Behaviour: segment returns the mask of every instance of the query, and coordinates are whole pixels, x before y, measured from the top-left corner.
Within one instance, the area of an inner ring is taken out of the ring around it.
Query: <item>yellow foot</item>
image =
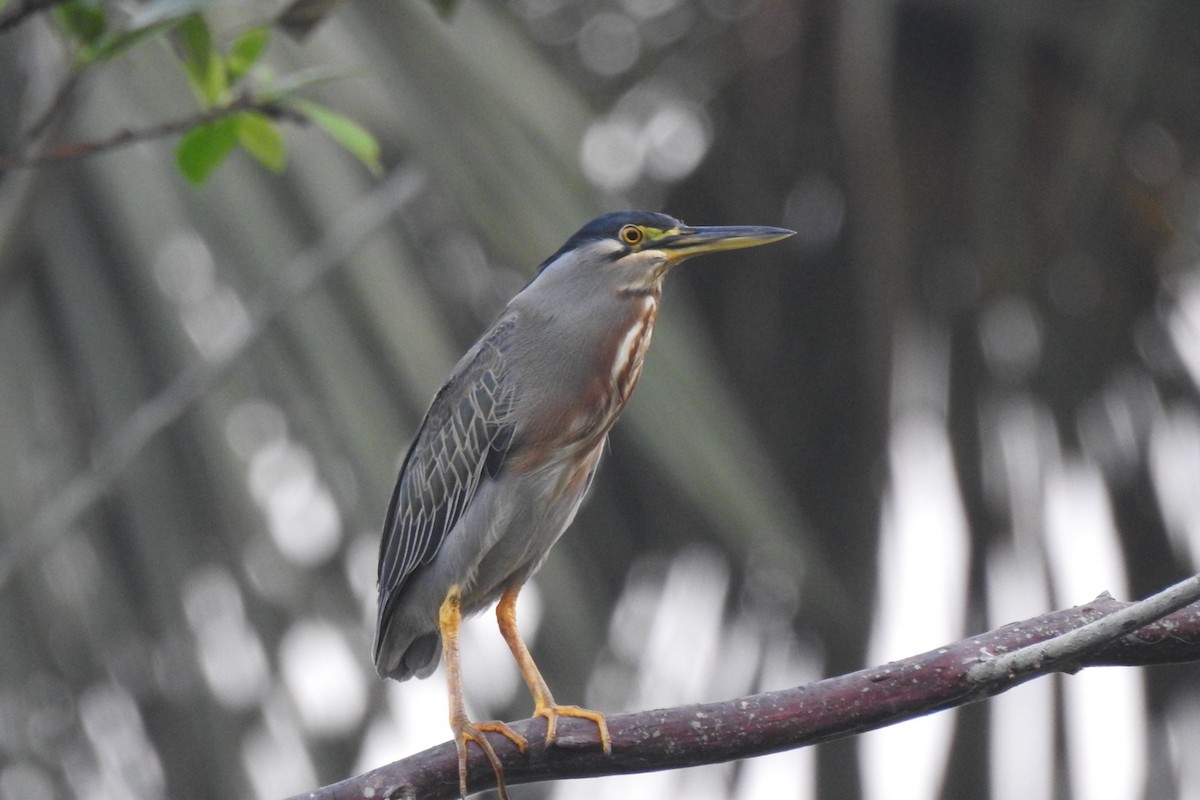
[[[502,766],[499,758],[483,732],[492,732],[501,734],[513,742],[523,754],[527,746],[526,739],[506,724],[498,721],[475,723],[465,718],[452,724],[457,749],[460,796],[464,799],[467,795],[467,744],[472,741],[482,750],[491,765],[497,781],[497,790],[501,800],[507,800],[507,795]]]
[[[597,725],[604,754],[611,755],[611,744],[605,717],[602,713],[572,705],[547,704],[535,710],[534,716],[544,717],[547,721],[547,729],[545,737],[545,746],[553,746],[556,736],[557,721],[559,717],[572,717],[590,720]]]

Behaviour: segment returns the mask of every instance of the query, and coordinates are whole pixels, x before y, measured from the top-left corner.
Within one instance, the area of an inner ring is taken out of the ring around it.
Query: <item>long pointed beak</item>
[[[670,261],[675,263],[691,256],[729,250],[753,247],[770,243],[792,236],[795,232],[787,229],[771,227],[753,226],[709,226],[680,228],[678,232],[667,236],[651,246],[666,253]]]

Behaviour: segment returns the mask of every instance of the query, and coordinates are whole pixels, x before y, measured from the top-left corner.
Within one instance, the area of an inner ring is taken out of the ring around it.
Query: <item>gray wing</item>
[[[403,461],[384,524],[378,568],[379,609],[374,654],[377,661],[385,632],[407,580],[419,567],[432,561],[445,539],[469,505],[485,472],[494,475],[498,472],[512,439],[513,426],[509,419],[511,392],[505,378],[503,346],[511,321],[497,324],[476,347],[473,356],[463,362],[435,397]]]

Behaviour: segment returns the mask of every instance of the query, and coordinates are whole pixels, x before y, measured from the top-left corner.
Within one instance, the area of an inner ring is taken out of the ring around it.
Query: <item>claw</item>
[[[603,713],[571,705],[561,705],[550,703],[537,708],[532,716],[545,718],[547,722],[547,728],[545,736],[545,747],[553,746],[556,738],[557,721],[559,717],[572,717],[590,720],[597,725],[604,755],[611,755],[611,742],[605,717]]]
[[[522,753],[527,749],[527,740],[505,723],[498,721],[475,723],[464,717],[453,721],[452,728],[454,733],[458,760],[459,788],[460,797],[465,798],[467,794],[467,744],[473,741],[482,751],[489,761],[496,778],[498,795],[502,800],[507,800],[507,795],[502,764],[499,757],[483,732],[492,732],[501,734],[513,742]]]

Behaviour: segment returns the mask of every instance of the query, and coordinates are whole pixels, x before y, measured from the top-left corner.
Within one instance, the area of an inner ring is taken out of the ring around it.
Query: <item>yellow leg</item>
[[[461,621],[460,589],[456,584],[449,591],[439,610],[439,624],[447,676],[450,712],[450,725],[453,732],[457,751],[460,795],[465,798],[467,794],[467,742],[475,742],[484,753],[491,765],[496,777],[498,790],[501,800],[507,800],[502,765],[492,746],[482,732],[488,731],[499,733],[511,740],[523,753],[527,745],[526,739],[502,722],[472,723],[466,714],[459,656],[459,632]]]
[[[507,588],[497,606],[498,625],[516,661],[535,702],[534,716],[544,717],[547,721],[545,743],[548,747],[554,742],[558,717],[563,716],[582,718],[593,721],[598,726],[603,752],[607,755],[611,755],[611,744],[605,718],[602,713],[570,705],[560,705],[556,703],[519,632],[516,621],[515,605],[521,586],[516,584]]]

